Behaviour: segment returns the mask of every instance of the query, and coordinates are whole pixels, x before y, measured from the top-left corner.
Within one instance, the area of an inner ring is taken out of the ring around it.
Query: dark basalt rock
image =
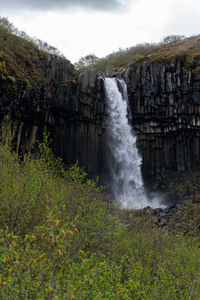
[[[163,226],[167,224],[169,220],[178,210],[182,210],[184,206],[183,204],[175,205],[174,203],[174,205],[166,207],[165,209],[158,208],[153,210],[154,215],[158,218],[157,219],[156,224],[159,226]]]
[[[132,114],[132,120],[133,126],[137,135],[137,143],[143,159],[142,171],[146,176],[162,174],[169,170],[174,170],[180,172],[185,172],[199,170],[200,166],[200,77],[191,68],[186,72],[184,62],[177,60],[173,60],[171,64],[165,65],[155,63],[149,64],[145,62],[131,66],[126,72],[125,77],[128,85],[129,97],[129,103]],[[197,64],[192,66],[195,70]]]
[[[103,79],[94,71],[86,71],[79,75],[69,61],[50,56],[42,58],[46,69],[45,80],[36,82],[34,86],[30,87],[25,83],[16,79],[14,82],[0,73],[0,120],[5,123],[5,116],[10,115],[9,125],[11,128],[14,147],[20,152],[26,152],[34,148],[35,141],[42,138],[42,133],[45,127],[50,131],[53,142],[52,146],[55,154],[62,157],[65,163],[70,164],[78,161],[84,166],[91,176],[100,175],[103,179],[107,173],[106,160],[106,133],[105,129],[106,109],[106,103],[103,83]],[[199,59],[196,59],[192,66],[186,71],[186,61],[175,59],[170,63],[166,64],[145,62],[134,64],[125,70],[115,69],[100,75],[123,78],[127,83],[129,97],[130,121],[137,135],[137,144],[142,157],[142,170],[144,176],[159,176],[164,178],[166,173],[171,170],[178,172],[191,172],[200,170],[200,80]]]
[[[90,176],[96,176],[105,173],[105,126],[104,122],[105,118],[105,102],[103,82],[97,75],[96,72],[88,71],[82,73],[79,77],[76,71],[69,61],[49,56],[43,62],[46,67],[46,79],[42,82],[37,82],[31,87],[24,82],[17,80],[13,88],[8,78],[0,77],[0,120],[4,127],[10,127],[7,131],[11,132],[13,147],[20,153],[24,153],[35,150],[35,142],[42,139],[44,128],[48,131],[53,141],[52,146],[55,154],[62,157],[63,161],[69,165],[77,161],[89,172]]]
[[[52,134],[54,143],[53,147],[56,155],[61,156],[66,163],[70,164],[79,161],[81,166],[85,167],[90,176],[101,176],[105,171],[105,126],[104,122],[105,118],[105,102],[102,78],[98,78],[96,73],[92,71],[86,71],[79,76],[75,91],[73,89],[69,95],[69,88],[61,89],[59,94],[52,106],[46,122],[50,127]]]
[[[198,69],[199,59],[195,60],[192,66],[188,69],[186,60],[173,59],[171,63],[166,64],[146,62],[138,63],[131,66],[126,70],[115,69],[105,73],[104,75],[114,77],[123,78],[127,83],[129,98],[129,107],[131,112],[131,116],[130,120],[137,136],[137,143],[142,159],[142,171],[145,178],[152,176],[156,177],[161,176],[163,179],[169,171],[182,172],[191,172],[200,170],[200,75],[200,70]]]

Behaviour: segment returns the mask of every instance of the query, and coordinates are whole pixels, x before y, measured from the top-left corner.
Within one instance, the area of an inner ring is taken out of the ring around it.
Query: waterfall
[[[109,162],[112,180],[112,187],[115,198],[122,208],[130,208],[141,209],[147,206],[158,207],[160,205],[154,201],[149,200],[145,191],[141,173],[141,163],[142,161],[136,146],[136,137],[129,123],[128,116],[128,99],[125,81],[114,78],[105,78],[104,83],[107,101],[107,122],[106,122],[108,146],[109,150]]]

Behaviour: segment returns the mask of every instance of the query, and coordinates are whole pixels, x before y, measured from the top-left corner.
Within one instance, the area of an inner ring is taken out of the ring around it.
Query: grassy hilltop
[[[0,18],[0,72],[14,81],[17,79],[23,81],[27,84],[32,85],[37,81],[45,81],[45,67],[44,60],[49,54],[54,55],[60,58],[64,58],[61,54],[57,49],[38,39],[34,39],[28,36],[25,32],[21,32],[16,28],[5,18]]]
[[[98,58],[93,54],[88,55],[85,57],[83,57],[75,64],[77,68],[81,70],[89,68],[92,68],[99,72],[103,72],[107,69],[120,68],[126,68],[135,63],[146,61],[150,63],[155,62],[166,64],[172,61],[173,58],[177,58],[186,61],[187,68],[188,67],[192,66],[195,58],[200,57],[200,35],[187,38],[185,38],[182,36],[170,36],[166,37],[163,41],[157,44],[155,43],[149,43],[139,44],[135,46],[125,49],[121,49],[103,58]]]

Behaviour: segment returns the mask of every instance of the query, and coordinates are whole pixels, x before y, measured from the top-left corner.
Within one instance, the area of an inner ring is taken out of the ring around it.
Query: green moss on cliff
[[[6,68],[6,64],[3,60],[1,63],[0,61],[0,72],[1,88],[1,92],[3,92],[8,96],[10,96],[15,92],[16,88],[16,81],[14,77],[10,76]]]
[[[197,67],[192,70],[192,72],[195,73],[193,74],[198,73],[200,72],[200,66]]]

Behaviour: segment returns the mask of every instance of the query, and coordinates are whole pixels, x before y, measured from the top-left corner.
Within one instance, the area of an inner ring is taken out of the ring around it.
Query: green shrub
[[[68,272],[70,260],[69,256],[70,252],[70,243],[72,238],[75,233],[75,228],[67,222],[64,226],[59,225],[60,221],[49,216],[45,225],[36,227],[31,234],[27,234],[24,238],[15,235],[12,232],[0,230],[0,285],[1,295],[2,299],[46,299],[47,296],[51,299],[57,295],[64,296],[66,288],[63,284],[63,274]]]
[[[147,209],[142,211],[120,211],[115,207],[107,204],[104,198],[103,188],[98,186],[95,182],[87,178],[87,173],[76,164],[66,170],[60,159],[55,158],[47,143],[47,135],[44,135],[44,142],[39,145],[40,157],[33,159],[29,156],[20,159],[7,145],[0,144],[0,298],[5,299],[110,299],[199,299],[200,273],[200,258],[199,251],[200,243],[198,226],[199,210],[199,204],[190,202],[186,206],[187,212],[182,212],[182,218],[185,225],[190,229],[188,234],[184,226],[184,236],[180,232],[173,234],[162,228],[157,227],[152,211]]]
[[[0,144],[0,149],[0,226],[3,228],[8,227],[8,229],[16,234],[24,235],[33,229],[35,225],[42,224],[48,215],[49,211],[55,207],[57,202],[62,196],[58,185],[57,184],[58,181],[56,171],[61,161],[54,159],[50,149],[43,144],[39,145],[43,152],[43,153],[39,159],[33,159],[28,155],[21,160],[18,158],[17,154],[11,151],[9,146]]]

